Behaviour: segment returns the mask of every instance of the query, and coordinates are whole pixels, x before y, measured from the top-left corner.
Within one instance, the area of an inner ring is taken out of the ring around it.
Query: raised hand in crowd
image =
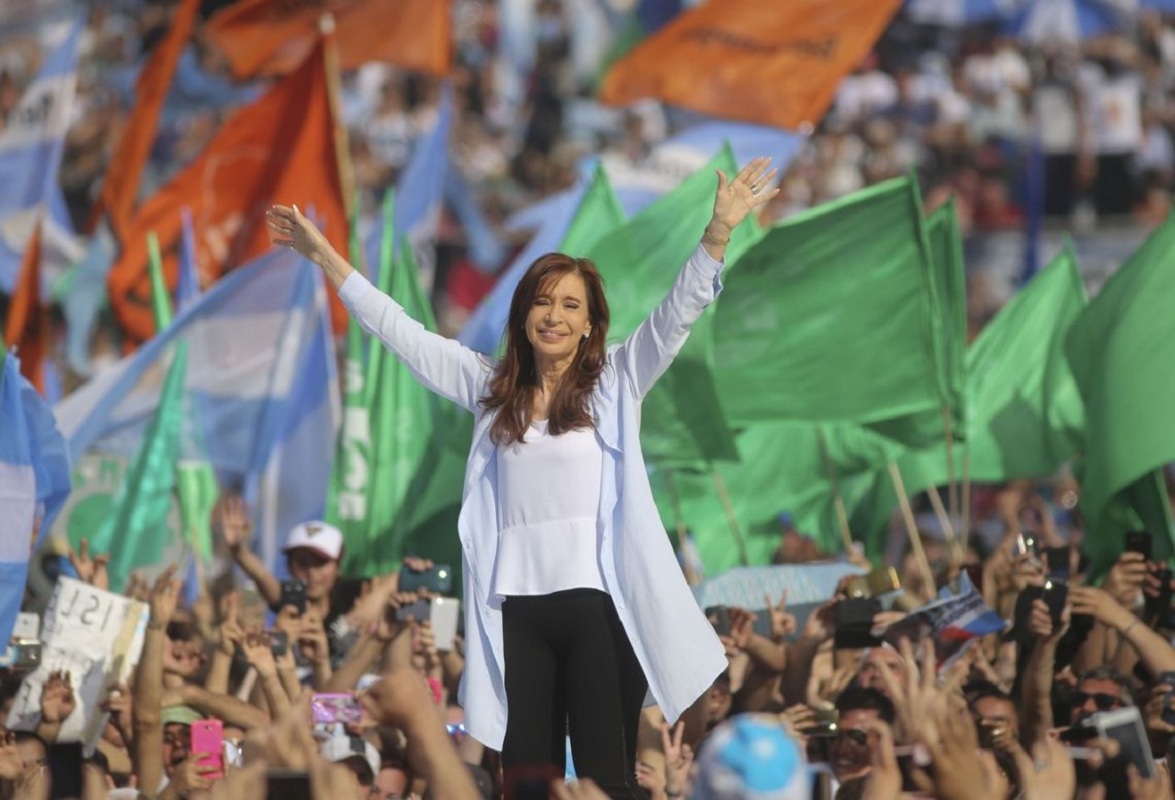
[[[765,595],[769,615],[770,613],[772,637],[778,642],[794,634],[797,630],[797,620],[795,616],[787,612],[787,590],[785,589],[780,598],[778,605],[774,603],[769,595]]]
[[[261,559],[251,548],[253,525],[247,505],[239,495],[223,492],[212,512],[212,523],[219,531],[231,556],[237,564],[255,583],[258,591],[271,608],[276,608],[281,598],[281,583],[269,570]]]
[[[100,703],[99,709],[110,716],[110,723],[116,728],[124,743],[129,743],[133,737],[133,694],[128,684],[120,683],[110,689],[105,700]]]
[[[684,723],[680,722],[671,728],[667,723],[662,723],[660,731],[661,735],[662,751],[665,758],[665,774],[664,789],[666,797],[672,800],[683,797],[688,788],[689,778],[694,756],[691,746],[683,741],[685,729]]]
[[[1101,588],[1120,604],[1128,607],[1137,601],[1143,590],[1148,574],[1148,565],[1142,553],[1127,551],[1121,554],[1109,571]]]
[[[50,673],[43,685],[40,700],[41,720],[46,723],[60,725],[73,713],[77,706],[76,699],[72,683],[72,674],[67,671],[55,671]]]
[[[91,557],[90,553],[89,540],[84,537],[80,540],[77,552],[67,542],[69,562],[80,580],[98,589],[109,590],[109,577],[107,567],[110,558],[109,554],[101,554]]]
[[[431,693],[423,677],[413,669],[398,668],[388,673],[368,691],[360,695],[360,700],[370,717],[380,724],[391,725],[401,729],[408,738],[408,761],[418,773],[425,777],[434,796],[461,800],[478,800],[479,793],[438,719]]]
[[[315,610],[308,610],[297,629],[296,642],[300,652],[313,669],[315,686],[325,685],[333,673],[327,635],[323,620]]]

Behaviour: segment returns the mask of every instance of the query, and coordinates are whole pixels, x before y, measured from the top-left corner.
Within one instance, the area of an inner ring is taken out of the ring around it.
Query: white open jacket
[[[685,581],[654,502],[639,441],[640,402],[686,342],[690,328],[721,290],[721,262],[713,260],[700,245],[681,271],[668,296],[623,343],[609,347],[607,364],[592,398],[594,425],[605,455],[599,514],[602,577],[649,683],[651,694],[671,723],[686,710],[727,666],[724,650]],[[466,469],[458,530],[463,549],[466,666],[459,694],[469,733],[487,746],[501,750],[507,723],[501,602],[489,594],[499,539],[497,499],[497,449],[488,434],[495,416],[479,407],[494,366],[490,360],[454,341],[429,332],[356,272],[340,287],[340,298],[360,325],[392,351],[425,386],[474,413],[476,421]]]

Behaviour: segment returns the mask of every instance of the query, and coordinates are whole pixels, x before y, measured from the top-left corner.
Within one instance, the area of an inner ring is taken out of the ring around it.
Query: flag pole
[[[942,527],[953,556],[961,556],[958,539],[951,519],[944,506],[938,487],[932,486],[926,490],[934,511]]]
[[[928,597],[934,597],[935,583],[916,524],[908,496],[906,492],[897,462],[891,461],[888,466],[889,472],[899,503],[909,541],[919,568],[922,572],[926,582]]]
[[[319,29],[323,39],[326,85],[332,121],[332,127],[337,166],[344,210],[348,220],[353,219],[356,208],[354,192],[355,183],[353,165],[349,148],[349,139],[345,128],[342,123],[342,93],[339,63],[335,38],[335,20],[333,14],[328,12],[320,16]]]
[[[945,446],[948,488],[948,506],[951,520],[957,519],[959,510],[958,499],[958,488],[956,484],[955,467],[953,455],[953,429],[951,415],[951,409],[949,405],[944,405],[942,409],[944,425]],[[939,502],[941,506],[941,498]]]
[[[714,470],[711,475],[721,501],[733,536],[739,553],[740,565],[748,566],[749,562],[744,539],[736,518],[730,498],[724,480],[718,471]]]
[[[852,556],[854,551],[846,507],[839,486],[838,477],[833,463],[829,454],[823,428],[817,425],[816,432],[821,454],[825,464],[831,486],[835,511],[846,555]]]
[[[962,477],[962,507],[961,534],[964,540],[964,547],[969,535],[969,531],[971,512],[971,481],[970,476],[971,468],[970,459],[969,442],[964,442]]]

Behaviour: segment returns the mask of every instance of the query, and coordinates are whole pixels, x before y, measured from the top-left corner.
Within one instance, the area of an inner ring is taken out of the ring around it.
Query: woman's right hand
[[[267,226],[270,232],[270,237],[273,244],[293,249],[316,264],[321,264],[332,249],[327,239],[307,217],[300,212],[296,206],[273,205],[267,212]]]

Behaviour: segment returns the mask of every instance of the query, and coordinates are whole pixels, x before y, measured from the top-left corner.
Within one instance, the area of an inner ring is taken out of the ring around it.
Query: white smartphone
[[[1146,730],[1139,710],[1135,707],[1127,707],[1110,711],[1094,713],[1092,720],[1100,737],[1113,739],[1120,743],[1122,756],[1137,768],[1142,777],[1149,779],[1156,777],[1156,768]]]
[[[431,599],[431,624],[438,651],[448,651],[453,649],[453,641],[457,633],[460,610],[460,602],[457,598],[441,597],[436,597]]]

